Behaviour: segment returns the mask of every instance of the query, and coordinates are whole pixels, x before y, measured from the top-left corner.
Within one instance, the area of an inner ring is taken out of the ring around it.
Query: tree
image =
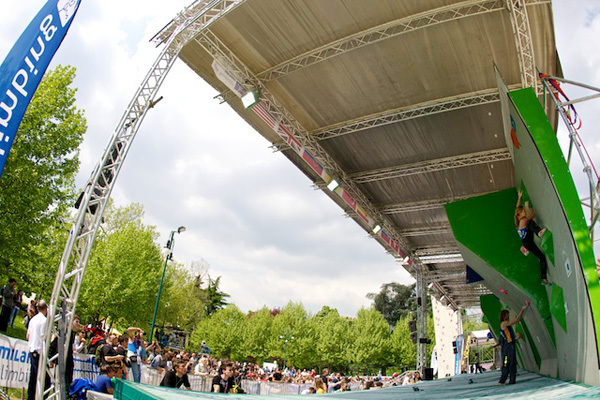
[[[408,314],[416,311],[417,307],[415,285],[406,286],[395,282],[391,282],[382,285],[379,293],[368,293],[367,298],[373,301],[373,307],[382,314],[391,327],[395,326],[396,322]]]
[[[317,336],[317,354],[319,355],[320,367],[326,366],[336,371],[345,371],[349,363],[349,353],[348,349],[353,345],[350,334],[350,324],[347,319],[341,317],[336,309],[332,309],[327,306],[323,306],[322,310],[317,313],[313,319]]]
[[[145,328],[149,328],[164,260],[159,247],[156,243],[158,235],[154,227],[145,225],[141,222],[144,212],[140,204],[132,204],[126,207],[115,207],[110,203],[105,213],[106,228],[98,233],[88,264],[78,303],[81,316],[97,321],[108,317],[122,326],[136,325]],[[171,286],[168,281],[166,287]]]
[[[42,294],[48,294],[48,289],[44,286],[48,281],[53,282],[58,263],[56,254],[61,254],[66,238],[61,232],[59,217],[66,215],[66,209],[74,200],[74,179],[79,167],[79,146],[87,129],[83,111],[75,106],[75,89],[71,87],[75,74],[75,68],[59,66],[47,73],[41,82],[25,114],[16,136],[0,182],[0,262],[2,275],[19,278],[19,287]],[[57,253],[48,250],[56,247]]]
[[[206,341],[207,346],[211,348],[211,353],[214,357],[238,360],[245,358],[245,354],[242,353],[243,347],[239,345],[243,342],[246,323],[246,316],[234,305],[228,305],[228,306],[216,312],[211,316],[202,320],[193,332],[191,336],[191,344],[194,349],[199,348],[202,341]]]
[[[206,295],[205,311],[206,315],[211,315],[217,311],[221,309],[228,304],[225,299],[229,297],[229,295],[220,290],[219,287],[221,277],[220,276],[213,280],[208,275],[208,285],[205,291]]]
[[[273,338],[273,334],[272,330],[274,318],[271,312],[266,306],[258,311],[247,316],[246,328],[244,331],[244,338],[243,342],[244,350],[244,360],[261,363],[269,359],[269,343]]]
[[[380,312],[372,308],[361,308],[357,314],[357,318],[353,321],[351,330],[353,339],[353,344],[351,352],[351,359],[354,364],[363,368],[372,373],[377,372],[378,368],[389,365],[391,356],[390,327],[386,320]]]

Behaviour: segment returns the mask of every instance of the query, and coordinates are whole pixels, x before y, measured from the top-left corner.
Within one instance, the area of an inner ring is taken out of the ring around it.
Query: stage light
[[[340,186],[340,183],[338,178],[332,178],[332,180],[327,184],[327,188],[331,191],[333,192],[334,191]]]
[[[374,228],[372,230],[373,234],[376,234],[380,232],[382,228],[380,224],[376,224]]]
[[[245,94],[241,99],[243,104],[246,109],[250,108],[260,101],[260,98],[258,90],[254,89]]]

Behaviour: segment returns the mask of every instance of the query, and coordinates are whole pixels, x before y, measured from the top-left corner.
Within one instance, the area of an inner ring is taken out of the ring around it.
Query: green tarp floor
[[[519,369],[516,385],[498,386],[497,382],[500,376],[500,371],[488,371],[482,374],[466,374],[452,377],[450,381],[443,379],[425,382],[413,385],[393,387],[376,390],[334,393],[323,395],[307,395],[311,397],[328,398],[332,400],[390,400],[413,399],[521,399],[571,399],[600,398],[600,387],[596,387],[545,377]],[[296,399],[308,397],[297,395],[265,396],[236,394],[215,394],[172,389],[122,381],[118,381],[114,397],[119,400],[149,400],[153,399],[176,400],[208,399],[247,400],[254,400],[270,398],[275,400]]]

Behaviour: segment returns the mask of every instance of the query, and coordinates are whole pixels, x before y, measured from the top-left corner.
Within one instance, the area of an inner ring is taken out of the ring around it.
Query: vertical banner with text
[[[50,62],[61,43],[70,26],[81,0],[49,0],[26,28],[0,66],[0,178],[11,147],[24,114]]]

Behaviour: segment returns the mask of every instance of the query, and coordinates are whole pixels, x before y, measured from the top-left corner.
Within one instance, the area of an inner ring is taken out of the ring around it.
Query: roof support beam
[[[533,47],[533,43],[529,21],[527,13],[527,8],[524,0],[507,0],[507,5],[513,30],[519,63],[522,87],[533,87],[537,94],[537,76],[535,68],[536,67]]]
[[[400,122],[412,119],[455,110],[493,103],[499,101],[498,88],[492,88],[484,90],[462,94],[399,108],[365,116],[356,119],[335,124],[310,132],[319,140],[325,140],[368,129]],[[520,85],[510,85],[509,90],[519,89]]]
[[[378,209],[383,213],[388,215],[411,212],[418,212],[442,208],[445,204],[456,201],[463,200],[484,195],[492,192],[484,192],[480,193],[476,193],[459,196],[454,196],[443,198],[433,199],[413,202],[399,203],[382,206]]]
[[[447,233],[451,232],[450,224],[444,223],[437,226],[433,227],[413,228],[400,230],[400,232],[403,236],[407,237],[424,236],[436,234],[440,234]]]
[[[505,0],[470,0],[449,6],[443,7],[390,22],[372,29],[366,30],[330,43],[286,61],[257,75],[262,81],[269,81],[306,67],[370,44],[430,26],[467,17],[491,12],[505,10]]]
[[[398,166],[391,167],[358,173],[350,174],[357,184],[361,184],[389,179],[398,178],[418,174],[427,173],[451,169],[500,161],[511,160],[511,155],[507,148],[497,149],[454,156],[430,160]]]

